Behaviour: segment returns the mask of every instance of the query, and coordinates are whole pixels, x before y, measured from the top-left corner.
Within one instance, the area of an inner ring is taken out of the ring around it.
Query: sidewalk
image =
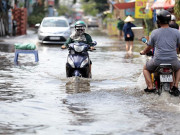
[[[27,28],[27,34],[25,35],[11,36],[0,37],[0,46],[3,45],[13,45],[19,41],[20,39],[21,38],[22,38],[35,33],[36,31],[36,29],[34,28]]]

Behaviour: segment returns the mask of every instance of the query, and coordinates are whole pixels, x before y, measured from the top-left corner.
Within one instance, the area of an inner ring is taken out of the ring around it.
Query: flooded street
[[[10,135],[14,134],[23,135],[65,135],[151,135],[180,135],[180,101],[179,97],[174,97],[164,91],[160,97],[156,94],[147,94],[142,90],[146,87],[142,72],[143,66],[146,61],[146,56],[139,56],[139,51],[144,47],[141,43],[135,42],[133,54],[126,54],[124,41],[120,41],[116,38],[109,37],[105,34],[96,29],[87,31],[92,35],[93,40],[97,41],[96,51],[89,52],[92,63],[92,79],[74,78],[66,78],[65,66],[68,54],[68,50],[61,50],[59,45],[42,45],[38,44],[37,47],[39,54],[39,61],[37,64],[33,55],[20,54],[18,65],[14,65],[14,46],[0,46],[0,122],[0,134],[5,135]],[[37,34],[32,32],[28,35],[17,37],[8,41],[14,43],[17,41],[24,43],[37,43]]]

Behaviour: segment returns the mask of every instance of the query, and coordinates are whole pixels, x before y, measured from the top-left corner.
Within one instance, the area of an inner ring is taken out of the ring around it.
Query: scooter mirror
[[[41,27],[40,26],[40,23],[39,23],[34,26],[37,28]]]
[[[93,41],[94,46],[97,45],[97,42],[95,41]]]
[[[147,39],[144,37],[142,37],[141,40],[142,42],[147,44]]]

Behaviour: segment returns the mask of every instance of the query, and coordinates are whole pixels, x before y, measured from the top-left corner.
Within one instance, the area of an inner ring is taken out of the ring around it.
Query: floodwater
[[[134,46],[134,50],[132,54],[126,54],[124,41],[119,41],[117,38],[109,37],[96,29],[88,30],[92,35],[93,40],[97,41],[97,46],[95,51],[89,53],[93,63],[92,68],[92,79],[74,78],[66,78],[65,69],[66,58],[68,53],[68,50],[61,50],[59,45],[37,45],[40,60],[37,64],[33,55],[20,54],[18,65],[14,65],[14,46],[0,46],[0,130],[0,134],[5,135],[11,135],[15,134],[20,135],[88,135],[169,135],[180,135],[180,101],[179,97],[174,97],[164,92],[159,96],[155,94],[146,94],[142,89],[146,87],[142,72],[142,68],[146,61],[146,56],[139,56],[139,52],[144,46],[136,41]],[[26,42],[37,43],[37,34],[32,32],[27,35],[18,37],[14,39],[9,39],[9,42]]]

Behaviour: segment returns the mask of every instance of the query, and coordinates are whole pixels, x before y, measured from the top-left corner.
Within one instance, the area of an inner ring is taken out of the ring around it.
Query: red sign
[[[119,3],[112,5],[116,8],[119,9],[123,9],[134,8],[135,6],[135,2],[129,2],[127,3]]]
[[[54,3],[54,0],[48,0],[48,5],[52,5],[53,7]]]

